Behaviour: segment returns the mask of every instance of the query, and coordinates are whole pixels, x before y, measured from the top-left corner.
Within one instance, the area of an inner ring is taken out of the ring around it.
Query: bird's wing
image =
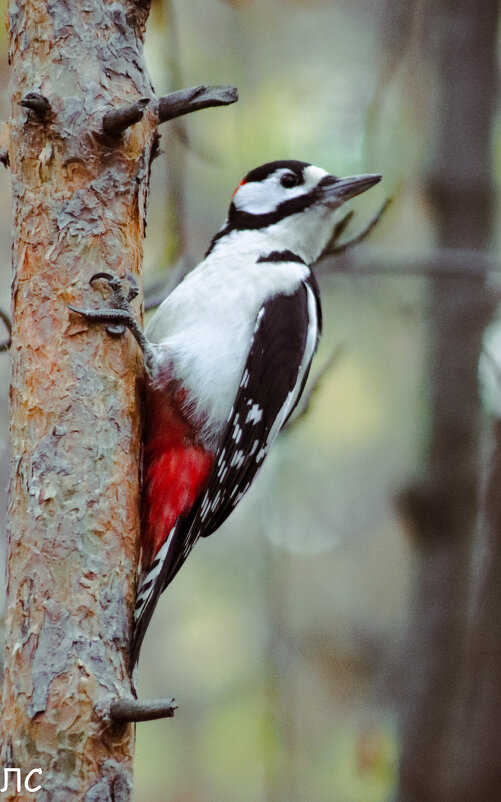
[[[313,279],[301,283],[292,295],[277,295],[264,303],[257,316],[251,344],[237,394],[223,433],[205,489],[200,493],[189,514],[179,518],[140,584],[136,607],[135,648],[137,652],[159,595],[172,580],[198,539],[209,535],[219,528],[249,488],[261,466],[273,441],[297,403],[305,384],[318,339],[320,324],[320,309],[316,284]]]
[[[252,342],[238,391],[207,485],[191,527],[193,535],[206,537],[218,529],[247,491],[261,467],[273,441],[297,404],[305,384],[318,338],[318,328],[314,295],[305,284],[301,284],[297,291],[288,297],[283,295],[273,298],[263,305],[257,318]]]

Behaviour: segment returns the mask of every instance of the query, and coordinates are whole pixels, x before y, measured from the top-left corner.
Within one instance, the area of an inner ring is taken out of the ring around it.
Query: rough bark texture
[[[454,725],[464,665],[468,610],[470,558],[478,508],[479,460],[479,406],[477,384],[477,369],[483,331],[490,317],[492,300],[488,297],[483,279],[458,277],[454,282],[437,278],[431,282],[430,303],[431,338],[430,359],[431,429],[427,474],[423,482],[408,489],[403,499],[417,547],[418,563],[410,625],[406,682],[408,701],[404,719],[399,802],[457,802],[459,798],[455,777],[454,753],[457,741]],[[437,226],[438,244],[443,248],[488,249],[492,230],[493,200],[490,136],[494,115],[497,83],[496,46],[498,0],[442,0],[427,5],[429,29],[440,91],[436,123],[436,148],[428,188]],[[469,793],[464,799],[480,800],[480,796]],[[463,731],[459,737],[466,743],[469,734]]]
[[[103,112],[153,94],[142,56],[142,37],[149,4],[130,0],[12,0],[10,7],[12,103],[10,162],[12,167],[14,232],[11,421],[12,480],[10,489],[8,591],[0,766],[21,767],[23,777],[36,766],[43,770],[37,802],[129,800],[132,783],[133,727],[105,731],[93,708],[108,697],[130,697],[127,654],[135,575],[138,520],[139,428],[137,380],[141,370],[138,348],[129,336],[115,340],[68,312],[68,303],[93,306],[96,297],[87,282],[97,270],[112,270],[120,275],[139,272],[150,159],[156,115],[147,108],[141,121],[126,130],[118,142],[100,135]],[[41,116],[18,102],[31,91],[48,99],[49,111]],[[33,793],[15,793],[12,782],[5,799],[34,799]]]

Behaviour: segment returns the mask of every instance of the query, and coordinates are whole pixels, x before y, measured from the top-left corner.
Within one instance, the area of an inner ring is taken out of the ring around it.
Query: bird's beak
[[[364,192],[376,184],[381,180],[381,175],[375,174],[365,174],[341,178],[330,175],[325,176],[320,182],[318,186],[320,193],[320,202],[329,205],[337,206],[354,197]]]

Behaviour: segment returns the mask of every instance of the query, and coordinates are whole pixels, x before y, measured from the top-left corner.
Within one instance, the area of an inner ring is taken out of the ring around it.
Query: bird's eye
[[[299,182],[297,176],[293,173],[285,173],[280,180],[281,186],[285,188],[291,188],[297,186]]]

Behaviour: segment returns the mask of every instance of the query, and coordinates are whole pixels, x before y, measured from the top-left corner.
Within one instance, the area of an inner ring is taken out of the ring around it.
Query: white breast
[[[280,293],[291,294],[308,274],[308,268],[300,263],[257,263],[256,253],[241,254],[233,248],[225,248],[214,251],[186,278],[160,306],[146,329],[146,336],[154,346],[159,364],[169,365],[170,375],[181,383],[187,394],[187,409],[196,419],[204,421],[202,437],[208,444],[215,445],[227,419],[234,401],[250,347],[256,317],[262,305],[270,298]],[[262,245],[257,256],[264,251]]]

